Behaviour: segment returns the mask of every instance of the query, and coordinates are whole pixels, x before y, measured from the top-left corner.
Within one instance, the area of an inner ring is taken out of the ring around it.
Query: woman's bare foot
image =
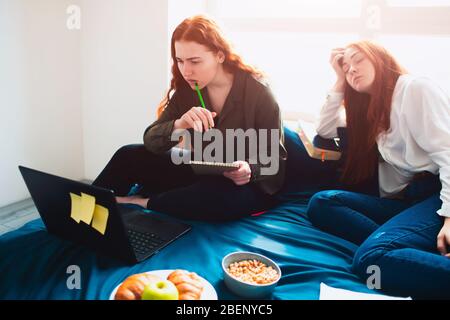
[[[117,203],[122,203],[135,204],[140,206],[144,208],[147,208],[147,204],[149,200],[149,198],[144,198],[141,196],[134,196],[118,197],[117,195],[116,199]]]

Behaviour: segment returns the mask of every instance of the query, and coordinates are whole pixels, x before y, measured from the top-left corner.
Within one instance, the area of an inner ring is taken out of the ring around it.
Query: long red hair
[[[369,179],[373,176],[377,167],[377,146],[376,142],[378,135],[390,129],[390,121],[391,105],[394,89],[398,79],[401,75],[407,72],[384,47],[366,40],[353,43],[347,46],[347,48],[354,48],[366,55],[373,65],[375,70],[375,77],[370,94],[356,92],[347,82],[345,88],[344,101],[347,123],[347,154],[344,160],[343,172],[341,178],[345,182],[349,184],[355,184],[360,183]]]
[[[240,70],[247,72],[257,79],[263,78],[263,73],[255,68],[245,63],[239,55],[235,53],[230,43],[226,40],[217,24],[211,19],[202,15],[198,15],[185,19],[182,23],[177,26],[172,35],[171,42],[172,72],[172,77],[169,90],[159,105],[157,112],[158,118],[169,103],[172,91],[177,90],[185,81],[178,68],[175,49],[175,42],[180,41],[192,41],[207,47],[214,53],[222,52],[226,56],[223,64],[224,70],[231,73]]]

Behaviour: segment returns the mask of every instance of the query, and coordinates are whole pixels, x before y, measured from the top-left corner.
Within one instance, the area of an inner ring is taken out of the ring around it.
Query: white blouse
[[[450,98],[441,88],[427,78],[407,74],[399,77],[393,93],[389,130],[379,135],[377,139],[378,149],[385,162],[379,162],[379,184],[381,197],[388,197],[397,193],[408,185],[415,173],[426,171],[439,175],[442,186],[440,197],[443,203],[441,208],[437,213],[442,216],[450,217]],[[330,92],[326,102],[321,111],[316,128],[319,135],[325,138],[332,138],[337,136],[337,127],[346,127],[345,112],[342,105],[343,93]]]

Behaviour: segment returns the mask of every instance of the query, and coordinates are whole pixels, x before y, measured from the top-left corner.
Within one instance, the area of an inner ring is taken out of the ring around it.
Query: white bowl
[[[222,261],[222,267],[224,275],[224,281],[227,287],[234,293],[239,296],[247,298],[263,298],[269,296],[277,285],[279,280],[281,277],[281,271],[278,265],[270,259],[260,254],[249,252],[234,252],[225,256]],[[255,284],[244,282],[230,275],[227,270],[230,264],[244,260],[257,260],[263,263],[267,266],[270,266],[277,271],[278,277],[276,281],[266,284]]]

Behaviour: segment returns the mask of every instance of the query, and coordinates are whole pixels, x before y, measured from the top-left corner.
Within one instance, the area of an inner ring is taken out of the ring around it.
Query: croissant
[[[144,273],[140,273],[128,277],[122,284],[118,289],[115,295],[115,300],[140,300],[145,286],[151,281],[160,280],[161,278],[155,275]]]
[[[179,294],[179,300],[199,300],[203,291],[204,286],[202,280],[196,273],[183,270],[176,270],[168,275],[167,280],[171,281],[177,287]]]

